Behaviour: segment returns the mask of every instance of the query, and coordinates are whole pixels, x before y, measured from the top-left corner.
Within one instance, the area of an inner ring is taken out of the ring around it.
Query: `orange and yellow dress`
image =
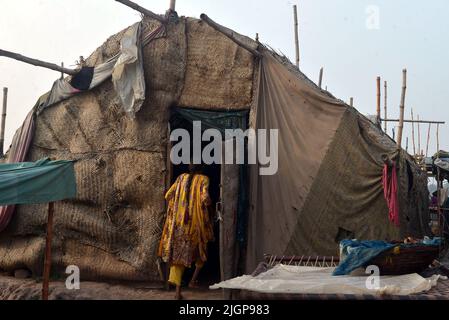
[[[170,271],[169,282],[177,285],[181,285],[181,280],[185,267],[190,267],[195,262],[197,266],[202,266],[207,260],[207,245],[209,241],[213,240],[213,227],[207,207],[211,202],[208,191],[209,185],[209,179],[206,175],[196,174],[194,175],[185,173],[179,176],[175,182],[166,193],[165,198],[168,202],[167,215],[159,247],[158,254],[162,260],[170,265]],[[191,178],[190,193],[190,198],[187,203],[187,186]],[[186,207],[189,202],[189,208]]]

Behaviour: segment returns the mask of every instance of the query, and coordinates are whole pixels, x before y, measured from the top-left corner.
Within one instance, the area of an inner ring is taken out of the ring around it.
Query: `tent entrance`
[[[236,275],[238,259],[237,251],[237,237],[238,213],[243,210],[239,207],[242,197],[240,193],[247,190],[241,186],[242,170],[240,165],[228,164],[213,164],[204,166],[204,174],[208,176],[210,180],[209,192],[213,203],[213,216],[221,216],[220,221],[215,221],[214,232],[215,241],[210,243],[208,247],[208,260],[200,274],[199,281],[204,284],[209,284],[228,279]],[[220,130],[224,138],[224,129],[241,129],[246,130],[248,118],[248,112],[228,112],[206,111],[182,108],[174,108],[170,121],[170,131],[180,128],[187,130],[190,134],[191,154],[193,150],[193,125],[193,121],[201,121],[201,131],[212,128]],[[171,184],[180,174],[188,171],[188,166],[183,164],[173,165],[169,159],[168,168],[172,168],[169,175]],[[187,283],[192,275],[193,269],[185,272],[185,282]],[[211,142],[202,142],[202,149]]]

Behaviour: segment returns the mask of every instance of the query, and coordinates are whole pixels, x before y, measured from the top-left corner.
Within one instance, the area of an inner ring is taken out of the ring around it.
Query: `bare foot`
[[[199,289],[200,287],[198,281],[190,281],[190,282],[188,286],[189,288],[194,289]]]
[[[181,295],[183,294],[177,293],[175,295],[175,300],[184,300],[183,296]]]

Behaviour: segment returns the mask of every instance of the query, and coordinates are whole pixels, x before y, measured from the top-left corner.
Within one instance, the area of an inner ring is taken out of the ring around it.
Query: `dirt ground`
[[[169,292],[160,285],[155,284],[137,283],[115,284],[96,282],[81,282],[79,290],[68,290],[63,281],[55,281],[50,283],[50,290],[49,299],[52,300],[171,300],[174,296],[174,292],[172,288]],[[42,282],[32,279],[19,279],[4,275],[0,275],[0,300],[36,300],[41,299]],[[222,299],[222,290],[209,290],[206,286],[196,290],[185,288],[183,294],[185,300],[218,300]]]

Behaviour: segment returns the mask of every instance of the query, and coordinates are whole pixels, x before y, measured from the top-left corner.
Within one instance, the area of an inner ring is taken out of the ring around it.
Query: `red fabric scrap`
[[[399,227],[400,223],[399,222],[399,215],[398,190],[398,186],[396,169],[396,165],[393,160],[392,166],[390,171],[388,164],[385,164],[383,170],[382,182],[384,190],[384,196],[387,202],[388,207],[389,211],[389,219],[395,226]]]

